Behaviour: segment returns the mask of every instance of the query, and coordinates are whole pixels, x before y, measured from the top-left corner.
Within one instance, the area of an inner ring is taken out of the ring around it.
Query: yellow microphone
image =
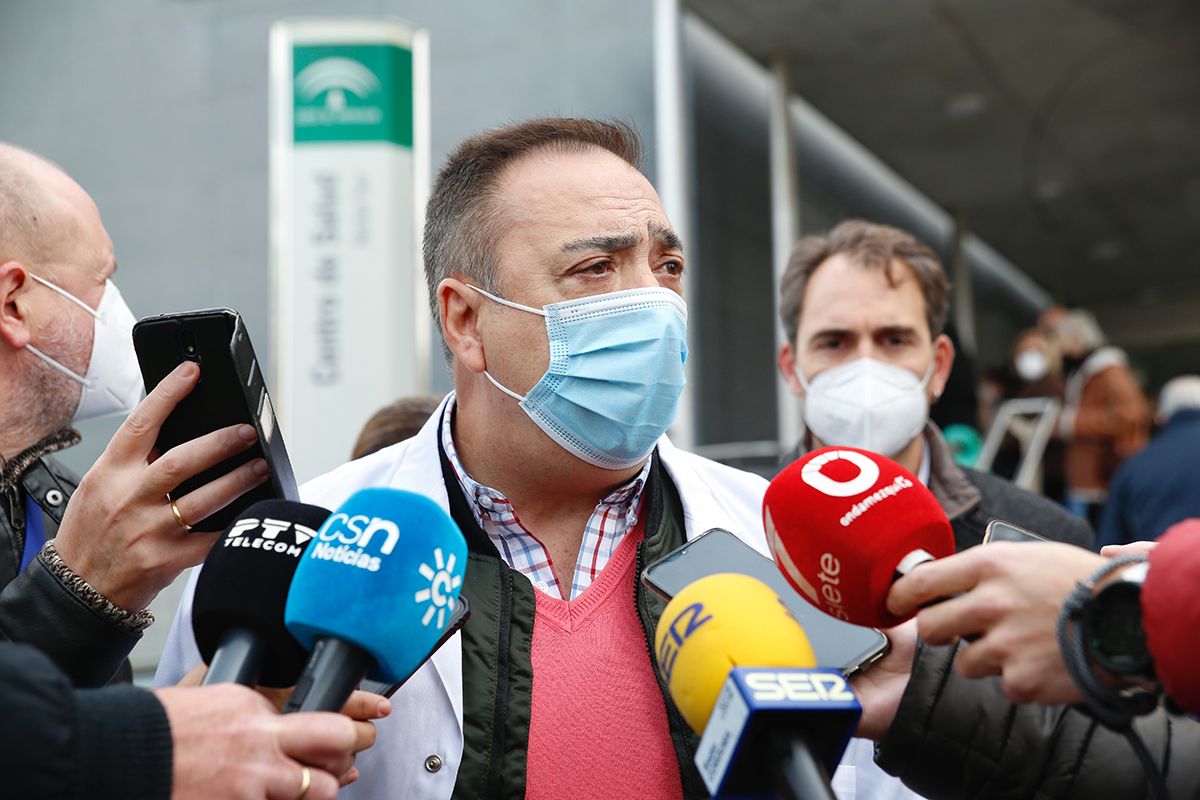
[[[817,660],[805,632],[776,593],[763,582],[742,574],[725,573],[707,576],[688,585],[668,603],[655,632],[657,664],[671,697],[690,726],[703,735],[694,761],[712,795],[782,793],[784,797],[833,797],[828,776],[837,765],[862,711],[840,672],[815,669]]]
[[[732,667],[815,667],[816,660],[806,634],[776,593],[764,583],[747,575],[722,572],[702,578],[688,585],[668,603],[656,629],[656,652],[658,664],[670,694],[686,720],[695,731],[703,733],[718,696]]]

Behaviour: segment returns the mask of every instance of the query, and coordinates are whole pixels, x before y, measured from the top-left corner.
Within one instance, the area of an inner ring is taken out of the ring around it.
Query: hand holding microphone
[[[929,564],[896,582],[888,597],[888,608],[898,615],[916,614],[921,637],[930,644],[948,644],[963,636],[983,634],[956,655],[956,668],[969,679],[1002,673],[1004,694],[1010,701],[1052,704],[1080,702],[1083,698],[1068,674],[1057,635],[1057,619],[1064,600],[1080,582],[1108,561],[1105,557],[1071,545],[1051,542],[1025,543],[1001,542],[971,549],[947,559]],[[929,606],[931,600],[957,595]]]
[[[897,612],[887,607],[888,591],[899,575],[921,572],[926,564],[954,553],[953,529],[936,498],[915,476],[893,461],[878,454],[849,447],[827,447],[808,454],[784,469],[770,484],[764,498],[764,528],[777,565],[790,584],[816,608],[852,623],[885,629],[892,647],[886,657],[852,679],[864,707],[857,735],[878,740],[887,733],[909,680],[916,642],[915,625],[906,622],[916,609]]]
[[[838,672],[814,670],[813,652],[805,634],[776,594],[761,581],[739,574],[717,574],[695,581],[674,597],[662,615],[655,635],[658,666],[672,698],[692,728],[704,732],[695,762],[713,795],[782,792],[785,798],[833,797],[828,778],[841,757],[859,715],[859,705]]]

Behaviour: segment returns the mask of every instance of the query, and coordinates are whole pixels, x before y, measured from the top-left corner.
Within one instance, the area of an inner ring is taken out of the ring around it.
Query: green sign
[[[295,143],[316,142],[379,141],[391,142],[411,149],[413,141],[413,96],[412,51],[396,46],[383,44],[298,45],[293,48],[293,130]]]

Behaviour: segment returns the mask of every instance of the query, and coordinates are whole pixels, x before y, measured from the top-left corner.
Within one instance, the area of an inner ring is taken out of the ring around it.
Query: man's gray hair
[[[583,152],[589,150],[605,150],[621,158],[636,169],[640,169],[641,143],[635,131],[625,123],[563,118],[549,118],[527,121],[489,131],[467,139],[450,155],[435,181],[427,206],[423,246],[424,265],[430,304],[434,320],[438,317],[437,287],[445,278],[458,277],[496,294],[504,294],[497,284],[497,266],[492,252],[506,225],[504,210],[496,201],[499,179],[512,163],[534,151]],[[447,362],[451,356],[446,348]]]
[[[1166,422],[1179,411],[1200,409],[1200,375],[1183,375],[1172,379],[1164,385],[1159,396],[1158,411],[1158,416],[1161,421]]]

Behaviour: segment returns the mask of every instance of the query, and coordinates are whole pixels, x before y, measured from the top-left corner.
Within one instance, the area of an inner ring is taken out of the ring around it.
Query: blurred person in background
[[[418,433],[425,423],[441,403],[443,396],[435,395],[413,395],[403,397],[377,411],[363,427],[354,446],[350,460],[356,460],[377,451],[410,438]]]
[[[1151,419],[1149,404],[1130,368],[1124,352],[1108,344],[1092,313],[1076,309],[1057,315],[1052,322],[1051,337],[1062,353],[1066,378],[1063,410],[1060,417],[1058,433],[1066,441],[1065,470],[1067,508],[1097,525],[1111,479],[1120,463],[1141,449],[1147,441]]]
[[[1006,395],[1011,399],[1052,398],[1062,402],[1065,390],[1061,353],[1046,333],[1039,328],[1030,328],[1018,334],[1011,352],[1009,366],[1012,374]],[[1061,503],[1065,496],[1065,453],[1062,439],[1052,436],[1041,456],[1042,476],[1042,494]],[[1020,447],[1014,438],[1006,441],[1002,454],[1010,464],[1010,471],[1002,474],[1013,474],[1020,457]],[[999,455],[997,461],[1003,461]]]
[[[1144,449],[1123,463],[1112,480],[1097,536],[1097,546],[1121,544],[1158,537],[1170,526],[1186,518],[1200,517],[1200,375],[1185,375],[1174,378],[1165,385],[1160,394],[1156,421],[1162,428]]]

